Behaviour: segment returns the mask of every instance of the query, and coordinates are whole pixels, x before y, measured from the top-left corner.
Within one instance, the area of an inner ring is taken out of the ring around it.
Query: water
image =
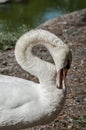
[[[44,22],[48,20],[59,16],[73,11],[81,9],[86,7],[86,0],[29,0],[27,1],[29,2],[20,4],[18,3],[12,3],[4,5],[0,5],[0,32],[2,32],[8,29],[8,30],[12,31],[23,25],[27,25],[29,28],[33,28]]]

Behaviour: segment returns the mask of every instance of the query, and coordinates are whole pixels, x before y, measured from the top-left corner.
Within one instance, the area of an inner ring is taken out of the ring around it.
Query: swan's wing
[[[37,84],[33,82],[19,78],[15,77],[9,76],[0,75],[0,106],[1,110],[3,108],[16,108],[17,106],[21,106],[28,102],[28,103],[37,99],[39,94],[38,93],[39,84]]]

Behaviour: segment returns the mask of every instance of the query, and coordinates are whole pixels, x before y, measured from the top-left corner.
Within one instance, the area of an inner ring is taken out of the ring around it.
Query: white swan
[[[66,72],[70,64],[71,58],[71,54],[69,49],[67,45],[62,42],[58,37],[51,33],[47,31],[39,29],[35,30],[31,30],[31,31],[26,33],[22,36],[20,38],[17,42],[15,49],[15,56],[17,61],[23,69],[38,77],[40,83],[37,83],[23,79],[22,79],[15,77],[10,76],[0,75],[0,130],[17,130],[25,128],[33,127],[33,126],[46,124],[54,120],[57,116],[61,110],[63,106],[65,100],[66,92],[65,82]],[[54,60],[55,64],[55,65],[52,64],[44,61],[34,55],[33,55],[31,51],[33,46],[39,45],[40,44],[44,46],[48,49]]]

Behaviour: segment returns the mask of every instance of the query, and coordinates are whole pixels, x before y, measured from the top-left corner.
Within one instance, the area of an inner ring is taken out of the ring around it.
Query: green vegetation
[[[82,126],[82,127],[86,127],[86,115],[80,115],[76,120],[75,118],[75,122]]]
[[[25,25],[22,25],[22,27],[18,28],[13,32],[6,31],[1,33],[0,34],[0,50],[4,50],[11,49],[15,44],[17,40],[23,33],[27,32],[27,31],[31,28]]]

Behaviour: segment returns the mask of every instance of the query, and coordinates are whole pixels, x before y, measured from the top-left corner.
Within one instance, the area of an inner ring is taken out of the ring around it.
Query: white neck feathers
[[[39,29],[37,30],[32,30],[26,33],[22,36],[20,38],[17,42],[15,49],[15,56],[17,61],[21,66],[22,68],[33,75],[37,76],[40,82],[46,82],[51,80],[52,82],[54,79],[54,78],[56,71],[56,67],[52,64],[44,61],[34,55],[33,55],[31,51],[32,51],[33,46],[39,45],[40,44],[45,46],[49,51],[53,58],[56,63],[57,58],[56,60],[55,60],[55,56],[56,54],[54,53],[59,53],[54,51],[57,51],[59,47],[64,48],[62,47],[66,45],[58,38],[58,37],[53,34],[49,32],[44,30]],[[56,50],[55,48],[56,46]]]

